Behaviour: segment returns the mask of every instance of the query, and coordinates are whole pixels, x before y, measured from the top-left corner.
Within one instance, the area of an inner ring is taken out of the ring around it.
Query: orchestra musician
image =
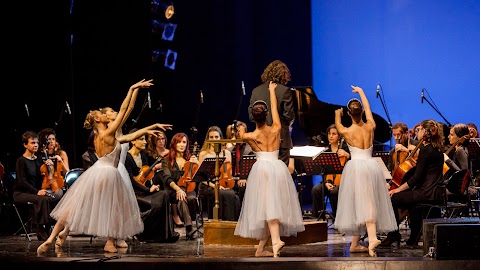
[[[171,139],[169,147],[169,153],[162,161],[161,178],[166,191],[168,192],[172,209],[172,216],[176,227],[185,225],[187,239],[194,239],[192,234],[193,230],[191,211],[196,208],[196,196],[195,191],[186,193],[186,187],[180,187],[178,183],[180,179],[184,174],[184,166],[188,161],[192,164],[198,164],[198,160],[197,157],[191,154],[189,148],[189,141],[188,136],[184,133],[176,133]]]
[[[141,240],[149,242],[176,242],[179,237],[179,233],[174,231],[173,221],[171,211],[169,196],[165,190],[160,190],[159,186],[154,184],[148,187],[138,181],[141,176],[144,166],[149,168],[147,154],[145,153],[146,145],[146,136],[144,135],[131,141],[131,146],[126,156],[125,165],[130,177],[130,181],[133,187],[142,216],[144,227],[144,231],[138,235]],[[139,129],[132,129],[130,132],[131,134]]]
[[[325,211],[325,198],[321,196],[328,196],[332,210],[332,216],[336,216],[338,201],[338,193],[341,176],[341,174],[336,175],[325,175],[324,181],[313,186],[311,193],[312,195],[312,216],[316,218],[326,220]],[[350,158],[350,152],[346,143],[340,143],[340,136],[334,124],[328,126],[326,131],[329,143],[328,147],[323,151],[328,152],[337,152],[343,166]]]
[[[232,188],[225,187],[220,185],[219,188],[219,205],[220,209],[218,218],[223,220],[232,221],[236,221],[240,213],[240,201],[239,197]],[[215,158],[216,155],[213,143],[208,143],[207,140],[216,140],[223,139],[223,135],[221,129],[217,126],[211,126],[207,131],[206,137],[199,154],[199,160],[201,164],[206,158]],[[208,206],[213,209],[215,197],[214,188],[215,190],[215,184],[211,181],[205,181],[200,183],[199,192],[199,196],[203,204],[205,201]],[[232,162],[231,153],[223,144],[219,153],[219,157],[225,157],[224,163],[228,164]],[[208,211],[209,218],[213,218],[213,211]],[[230,175],[227,177],[233,179],[228,181],[234,181],[230,171]]]
[[[152,181],[151,180],[152,184],[159,185],[160,189],[166,189],[163,185],[163,180],[162,182],[160,171],[162,168],[161,160],[167,156],[169,152],[168,146],[167,141],[168,143],[168,138],[164,132],[160,132],[159,137],[151,136],[148,137],[147,150],[148,164],[155,164],[153,168],[154,174]],[[146,184],[147,188],[150,185]]]
[[[391,172],[393,172],[395,168],[403,162],[410,152],[410,151],[414,150],[416,145],[417,145],[419,141],[411,138],[411,133],[406,124],[401,122],[396,122],[392,127],[392,134],[394,139],[396,143],[394,148],[390,149],[388,162],[387,169]]]
[[[410,218],[410,236],[406,243],[408,246],[413,247],[417,246],[422,224],[422,210],[415,207],[420,203],[437,203],[443,200],[445,189],[443,186],[443,163],[444,165],[443,150],[444,139],[443,132],[443,125],[433,120],[425,120],[421,122],[418,134],[418,139],[422,142],[420,147],[414,175],[398,187],[389,191],[397,223],[399,224],[401,220],[399,216],[399,208],[408,210]],[[401,236],[398,230],[397,231],[389,232],[386,238],[382,241],[381,246],[385,247],[389,247],[394,243],[400,246]],[[438,215],[440,213],[433,213]]]
[[[447,153],[444,153],[444,175],[445,183],[448,184],[448,182],[456,171],[463,170],[468,170],[469,175],[473,175],[472,170],[472,163],[469,157],[469,152],[467,146],[469,142],[470,136],[470,131],[467,125],[463,123],[457,123],[451,127],[448,137],[450,143],[454,150],[453,154],[447,155]],[[447,195],[450,201],[454,201],[467,202],[467,196],[461,195],[455,195],[450,192],[447,187]],[[469,188],[472,195],[476,194],[474,186],[473,188],[474,183],[471,180],[469,183],[470,187]],[[468,208],[465,213],[468,215]]]
[[[39,139],[38,134],[32,131],[25,131],[21,137],[22,143],[25,150],[22,156],[19,157],[16,162],[16,179],[13,186],[13,201],[17,204],[33,203],[32,223],[36,228],[36,235],[39,241],[45,241],[48,237],[48,230],[50,223],[51,225],[50,213],[54,206],[52,196],[46,189],[42,189],[43,177],[40,171],[40,167],[44,164],[48,166],[53,166],[53,162],[50,158],[44,161],[38,156],[36,154],[39,148]]]
[[[52,191],[55,198],[54,201],[59,201],[63,195],[65,186],[64,175],[70,170],[69,165],[69,160],[66,151],[61,148],[57,140],[57,136],[55,130],[51,128],[45,128],[38,133],[40,142],[40,148],[39,152],[43,159],[47,159],[46,155],[52,160],[54,165],[50,167],[49,172],[53,174],[55,179],[56,183],[52,183],[52,178],[50,181],[46,181],[48,177],[45,174],[43,188],[45,188]]]

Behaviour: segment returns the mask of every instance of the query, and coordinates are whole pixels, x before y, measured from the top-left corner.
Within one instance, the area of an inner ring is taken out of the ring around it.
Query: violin
[[[44,164],[40,167],[40,171],[44,177],[42,184],[42,189],[51,189],[53,193],[54,192],[55,192],[59,189],[64,187],[64,179],[62,175],[58,172],[55,170],[55,165],[48,166]],[[48,154],[48,153],[45,146],[44,148],[44,152],[46,159],[49,159]],[[59,166],[64,166],[58,160],[56,164],[57,165],[56,167],[59,168]]]
[[[194,191],[196,187],[196,183],[192,181],[193,177],[200,166],[196,163],[193,163],[189,161],[186,161],[183,168],[184,169],[184,173],[177,183],[177,185],[181,187],[185,187],[187,192],[189,192]],[[197,152],[198,144],[196,141],[193,145],[192,155],[197,155]]]
[[[220,175],[219,182],[222,187],[226,188],[231,189],[234,187],[235,183],[232,176],[232,166],[231,162],[227,161],[225,161],[220,168]]]
[[[455,149],[456,146],[463,143],[466,139],[469,139],[469,135],[464,135],[466,136],[460,137],[458,141],[451,145],[447,151],[445,151],[445,154],[448,156],[453,149]],[[443,175],[450,175],[454,172],[450,172],[450,168],[444,161],[443,170]],[[445,177],[448,178],[448,177],[449,176]]]
[[[134,176],[134,180],[143,185],[145,185],[146,181],[150,181],[154,176],[154,172],[153,169],[155,166],[157,164],[162,161],[162,157],[160,156],[159,156],[152,165],[148,166],[149,165],[144,165],[140,170],[138,175],[136,176]]]

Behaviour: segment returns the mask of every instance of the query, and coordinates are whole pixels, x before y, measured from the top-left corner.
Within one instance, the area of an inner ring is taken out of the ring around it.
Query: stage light
[[[152,32],[157,33],[162,33],[162,38],[163,40],[172,41],[174,37],[175,31],[177,27],[177,25],[176,24],[168,23],[164,23],[157,20],[152,20]]]
[[[159,0],[152,0],[151,5],[151,12],[159,15],[163,13],[163,14],[167,20],[173,17],[174,13],[174,8],[173,3],[167,4]]]
[[[155,63],[159,63],[163,62],[164,66],[170,69],[174,70],[176,65],[177,54],[178,53],[169,49],[167,51],[163,51],[157,50],[152,51],[152,62]]]

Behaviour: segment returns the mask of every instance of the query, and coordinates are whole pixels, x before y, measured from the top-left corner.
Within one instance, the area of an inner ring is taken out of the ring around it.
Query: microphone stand
[[[390,150],[392,147],[392,123],[389,115],[388,110],[382,96],[383,96],[383,92],[377,97],[379,97],[383,108],[385,113],[388,120],[389,129],[390,139],[390,146],[389,144]]]
[[[129,130],[133,129],[133,128],[138,122],[145,108],[147,107],[148,103],[148,98],[146,97],[141,110],[137,117],[138,118],[132,119],[132,121],[133,123],[129,129]]]
[[[452,126],[450,122],[446,119],[436,107],[437,106],[433,106],[431,102],[424,96],[422,96],[422,101],[424,100],[439,114],[447,124],[449,128]]]
[[[59,119],[55,122],[54,123],[54,129],[56,129],[56,128],[59,124],[61,121],[63,117],[63,115],[66,109],[66,105],[64,102],[62,109],[60,113]]]

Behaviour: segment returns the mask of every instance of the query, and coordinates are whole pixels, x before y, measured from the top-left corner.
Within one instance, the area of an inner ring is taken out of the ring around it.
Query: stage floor
[[[36,249],[42,243],[33,237],[31,243],[23,236],[0,236],[0,261],[3,266],[41,270],[42,269],[62,268],[70,270],[80,269],[85,270],[91,269],[100,270],[113,269],[117,270],[144,269],[173,269],[177,270],[186,269],[229,269],[234,270],[239,269],[276,269],[373,269],[382,270],[395,269],[399,270],[442,269],[478,269],[478,260],[440,260],[424,255],[422,243],[414,249],[409,248],[403,241],[399,247],[393,247],[385,249],[378,249],[377,253],[378,257],[369,257],[367,253],[350,253],[349,249],[351,237],[338,233],[329,222],[327,241],[298,245],[288,245],[283,248],[279,258],[255,258],[255,246],[209,245],[205,245],[202,237],[186,241],[184,228],[175,228],[182,235],[176,243],[142,243],[135,239],[128,239],[129,247],[116,253],[105,253],[103,249],[106,240],[102,238],[93,238],[77,235],[68,237],[61,251],[55,252],[53,245],[44,256],[37,256]],[[409,229],[402,224],[401,231],[404,239],[408,238]],[[380,238],[386,237],[382,234]]]

